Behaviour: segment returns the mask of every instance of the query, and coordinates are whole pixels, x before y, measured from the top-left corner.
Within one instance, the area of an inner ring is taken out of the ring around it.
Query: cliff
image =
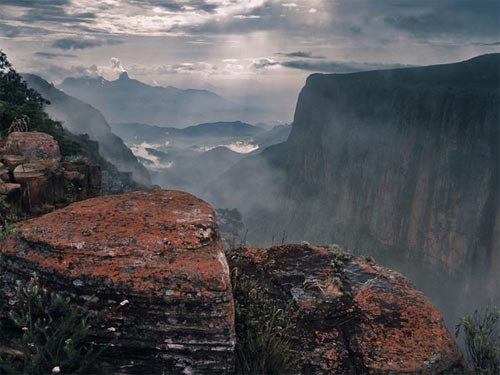
[[[439,314],[425,296],[399,274],[376,265],[370,260],[350,257],[335,250],[305,245],[286,246],[269,249],[238,249],[230,253],[229,265],[223,252],[214,212],[209,205],[189,194],[176,191],[153,191],[93,198],[21,224],[0,248],[0,298],[7,302],[1,312],[3,345],[13,345],[6,340],[13,335],[6,315],[8,310],[16,306],[13,291],[16,279],[26,280],[36,271],[44,287],[70,296],[78,303],[88,302],[92,311],[115,307],[102,324],[93,328],[92,339],[98,345],[111,344],[96,363],[95,373],[118,374],[217,374],[232,373],[234,368],[235,328],[234,304],[243,305],[239,293],[233,294],[230,273],[239,286],[249,279],[263,294],[260,303],[274,308],[293,307],[293,312],[286,318],[293,323],[293,347],[300,352],[302,374],[395,373],[451,374],[463,372],[462,358]]]
[[[455,64],[371,72],[310,76],[299,96],[291,135],[285,143],[267,149],[259,156],[243,160],[211,187],[206,197],[217,207],[240,207],[249,230],[249,239],[256,242],[269,241],[284,231],[287,241],[335,242],[364,254],[371,254],[413,276],[418,285],[434,294],[442,309],[447,305],[453,311],[467,303],[478,304],[489,300],[500,302],[498,262],[500,258],[499,159],[499,76],[500,54],[491,54]]]

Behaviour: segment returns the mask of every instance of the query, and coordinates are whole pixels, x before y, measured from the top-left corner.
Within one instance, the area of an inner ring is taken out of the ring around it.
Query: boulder
[[[234,309],[229,271],[222,247],[213,210],[209,205],[189,194],[175,191],[152,191],[102,197],[86,200],[20,224],[16,234],[7,239],[0,251],[0,298],[10,298],[15,279],[28,279],[33,272],[37,272],[43,285],[50,289],[73,294],[78,301],[93,296],[92,307],[98,310],[109,307],[124,306],[108,315],[103,327],[96,327],[93,333],[97,342],[113,342],[100,359],[99,368],[106,374],[222,374],[233,371],[234,331]]]
[[[8,137],[5,144],[4,152],[8,154],[22,155],[28,158],[50,158],[59,160],[61,157],[59,145],[55,139],[51,135],[40,132],[12,132]]]
[[[3,164],[7,167],[9,171],[12,171],[19,165],[27,162],[27,159],[23,156],[19,155],[7,154],[6,154],[1,157]]]
[[[6,196],[8,200],[10,200],[15,197],[19,196],[21,192],[21,186],[20,184],[10,183],[6,183],[2,181],[0,181],[0,195],[2,195]]]
[[[238,275],[234,284],[241,285],[248,281],[262,293],[261,300],[290,313],[291,332],[287,336],[294,350],[301,354],[302,358],[299,373],[308,374],[464,374],[465,370],[462,356],[445,326],[440,314],[424,295],[413,287],[409,281],[398,273],[376,265],[370,260],[351,256],[335,249],[305,245],[288,245],[267,249],[245,248],[233,250],[228,256],[230,266],[234,275]],[[238,305],[245,301],[238,301],[238,291],[235,295]],[[262,325],[267,323],[267,318],[263,317]]]

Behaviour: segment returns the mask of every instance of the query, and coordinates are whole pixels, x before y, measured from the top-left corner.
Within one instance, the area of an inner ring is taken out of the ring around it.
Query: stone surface
[[[14,183],[21,185],[20,194],[4,193],[6,187],[0,190],[0,198],[6,201],[9,213],[0,212],[12,217],[38,214],[47,212],[57,207],[61,207],[75,201],[81,200],[98,195],[101,190],[101,171],[99,166],[93,165],[84,159],[59,160],[58,145],[54,145],[55,140],[48,134],[33,132],[18,133],[14,132],[10,134],[2,150],[9,153],[0,156],[1,163],[0,168],[0,180],[8,184]],[[19,154],[11,154],[15,151]]]
[[[289,339],[304,359],[300,374],[464,374],[462,356],[445,326],[440,314],[424,295],[413,287],[401,274],[376,265],[370,260],[336,255],[327,248],[304,245],[287,245],[268,249],[245,248],[237,249],[228,254],[228,260],[233,274],[239,275],[235,283],[242,282],[246,279],[256,283],[264,291],[265,299],[275,306],[286,310],[291,302],[294,307],[290,320],[293,326]]]
[[[40,132],[14,132],[8,135],[4,148],[4,153],[11,154],[21,155],[29,158],[50,158],[59,160],[61,156],[58,143],[51,135]]]
[[[102,342],[114,339],[113,346],[106,351],[99,367],[109,374],[213,374],[223,374],[232,370],[234,342],[234,311],[228,267],[222,248],[212,208],[192,195],[174,191],[153,191],[101,197],[79,202],[36,219],[29,220],[19,225],[18,232],[2,246],[1,268],[0,273],[3,284],[0,293],[6,293],[16,278],[27,279],[34,270],[39,274],[42,283],[51,289],[73,294],[82,299],[90,295],[98,297],[93,306],[97,309],[117,306],[123,301],[129,301],[107,318],[105,326],[96,328],[95,334],[96,340]]]

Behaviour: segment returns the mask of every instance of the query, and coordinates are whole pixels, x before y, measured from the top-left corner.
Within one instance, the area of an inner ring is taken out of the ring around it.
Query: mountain
[[[113,131],[120,136],[127,142],[157,142],[167,140],[174,138],[192,138],[196,137],[217,138],[233,138],[250,137],[267,132],[263,129],[240,121],[233,121],[231,122],[225,122],[205,123],[180,129],[176,128],[158,126],[139,123],[115,123],[111,124]]]
[[[500,121],[499,116],[500,54],[489,54],[459,63],[413,68],[345,74],[312,74],[300,94],[290,136],[286,142],[268,148],[259,154],[241,160],[208,188],[205,197],[217,207],[239,208],[249,229],[248,238],[255,243],[270,242],[274,236],[283,236],[288,241],[335,242],[361,253],[370,255],[405,272],[429,294],[450,319],[480,304],[500,302],[500,196]]]
[[[239,106],[208,90],[181,89],[170,86],[166,87],[151,86],[129,77],[127,73],[122,73],[117,80],[109,81],[101,77],[95,78],[86,77],[82,78],[68,78],[58,87],[68,94],[90,104],[101,111],[110,122],[134,122],[156,124],[175,127],[183,127],[196,123],[225,120],[239,118],[242,110]]]
[[[32,74],[23,74],[23,78],[25,79],[29,86],[41,93],[43,97],[50,101],[51,104],[46,106],[47,113],[53,118],[63,122],[63,126],[73,133],[80,134],[88,134],[90,138],[98,142],[100,152],[104,158],[110,162],[123,172],[131,172],[135,181],[147,186],[151,183],[149,174],[145,167],[140,164],[136,158],[119,137],[112,132],[110,127],[103,115],[96,109],[90,105],[68,95],[55,87],[40,77]]]

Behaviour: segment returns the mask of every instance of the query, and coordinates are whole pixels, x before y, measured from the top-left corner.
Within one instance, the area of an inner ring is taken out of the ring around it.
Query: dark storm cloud
[[[500,46],[500,41],[496,41],[498,42],[478,42],[472,43],[472,45],[481,46]]]
[[[1,0],[1,4],[19,8],[23,10],[23,14],[9,17],[9,21],[21,22],[25,24],[24,26],[30,26],[34,24],[42,22],[63,23],[92,23],[95,18],[95,14],[91,12],[81,12],[77,13],[67,12],[67,8],[71,6],[71,0]],[[0,19],[6,19],[6,12],[0,14]]]
[[[16,6],[21,7],[39,7],[48,6],[65,5],[70,3],[70,0],[2,0],[1,4],[4,5]]]
[[[92,48],[101,46],[106,45],[113,45],[122,44],[123,41],[111,39],[102,40],[92,39],[63,38],[54,41],[50,47],[63,50],[74,50]]]
[[[44,58],[49,59],[55,59],[63,57],[70,58],[74,58],[78,56],[71,54],[52,53],[48,52],[35,52],[34,54],[35,56]]]
[[[350,62],[322,61],[321,62],[315,61],[295,60],[297,61],[285,61],[280,63],[280,65],[285,67],[310,71],[315,72],[342,73],[347,73],[363,71],[388,69],[408,67],[408,65],[394,64],[386,64],[359,62]]]
[[[313,52],[301,51],[294,51],[296,52],[282,53],[276,53],[279,55],[287,57],[296,58],[301,58],[318,59],[322,59],[325,57],[323,56],[317,56],[312,53]]]
[[[475,35],[481,35],[494,37],[498,37],[500,30],[500,2],[495,0],[458,1],[446,0],[432,2],[426,1],[410,3],[402,1],[393,1],[394,7],[394,12],[384,18],[385,23],[401,31],[420,37],[437,35],[441,36],[450,35],[468,36]]]
[[[204,0],[193,0],[185,2],[174,1],[156,0],[132,0],[130,3],[142,6],[153,6],[161,8],[170,11],[176,12],[190,10],[200,10],[205,12],[210,13],[214,12],[218,7],[217,5],[208,2]]]
[[[0,23],[0,35],[3,35],[9,38],[13,38],[18,36],[27,35],[36,35],[49,34],[49,31],[42,28],[37,27],[21,26],[14,26],[4,23]]]
[[[21,16],[17,18],[18,21],[31,22],[44,22],[67,23],[92,23],[96,17],[95,13],[90,12],[72,13],[68,13],[62,6],[54,6],[41,7],[33,7]]]

